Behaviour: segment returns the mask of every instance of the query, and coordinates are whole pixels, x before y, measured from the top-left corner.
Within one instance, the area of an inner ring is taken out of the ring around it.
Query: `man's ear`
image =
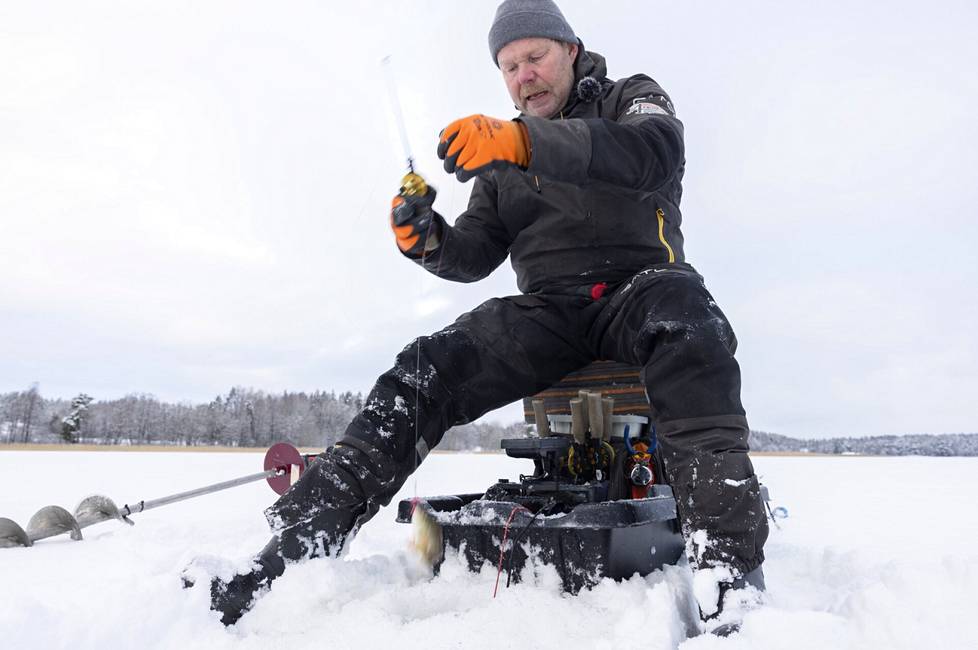
[[[576,59],[579,47],[577,43],[565,43],[568,47],[568,52],[569,56],[572,60]]]

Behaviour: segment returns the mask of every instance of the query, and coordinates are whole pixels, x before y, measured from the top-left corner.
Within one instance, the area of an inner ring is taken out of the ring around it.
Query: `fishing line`
[[[407,162],[408,173],[402,180],[402,193],[410,195],[416,194],[423,196],[427,193],[428,188],[423,178],[415,173],[413,156],[394,77],[391,55],[387,55],[381,60],[386,80],[391,108],[400,138],[403,152]],[[417,496],[417,484],[416,473],[420,460],[419,444],[421,440],[420,421],[421,350],[421,336],[415,338],[416,353],[414,418],[415,422],[415,438],[413,467],[415,496]],[[434,216],[433,211],[422,249],[420,264],[423,270],[427,271],[428,244],[432,235]],[[426,291],[422,281],[419,285],[418,305],[422,304]],[[435,276],[440,272],[441,256],[435,271]],[[444,242],[440,242],[440,247],[444,248]]]

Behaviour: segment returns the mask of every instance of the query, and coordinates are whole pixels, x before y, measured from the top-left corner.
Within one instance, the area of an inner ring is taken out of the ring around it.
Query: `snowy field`
[[[244,561],[264,544],[268,536],[261,511],[275,496],[263,482],[136,515],[134,528],[111,522],[85,529],[85,542],[72,542],[66,536],[40,542],[32,549],[0,549],[0,648],[15,649],[243,648],[298,649],[582,648],[595,649],[825,648],[978,648],[978,626],[974,623],[978,566],[978,459],[757,457],[754,464],[777,504],[791,512],[772,533],[767,548],[768,605],[750,614],[740,635],[726,639],[689,636],[689,570],[676,568],[620,583],[607,581],[575,597],[561,593],[555,573],[515,585],[492,600],[495,567],[470,575],[457,559],[448,559],[439,577],[431,579],[406,550],[411,527],[394,523],[392,507],[384,510],[362,531],[345,560],[318,560],[291,569],[238,625],[226,630],[208,609],[204,590],[181,590],[179,574],[196,555],[218,555]],[[119,504],[158,497],[261,470],[261,454],[73,452],[4,452],[0,452],[0,514],[25,525],[35,510],[50,503],[73,509],[79,498],[96,492],[110,496]],[[529,465],[497,455],[432,455],[401,496],[479,491],[499,477],[515,477]]]

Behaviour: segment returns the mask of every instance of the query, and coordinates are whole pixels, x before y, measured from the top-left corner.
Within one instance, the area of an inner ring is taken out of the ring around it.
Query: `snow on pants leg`
[[[451,426],[467,423],[494,409],[540,391],[594,359],[586,344],[587,316],[597,306],[581,297],[541,297],[525,295],[490,300],[433,335],[416,339],[397,356],[394,366],[378,378],[363,407],[334,447],[328,448],[285,495],[265,513],[275,531],[304,527],[303,539],[320,538],[301,544],[300,554],[307,557],[325,554],[393,498],[401,486]]]
[[[731,326],[706,289],[702,277],[686,265],[668,265],[641,273],[609,298],[593,330],[602,356],[641,366],[667,476],[677,498],[677,505],[690,562],[701,568],[728,566],[743,574],[763,563],[763,546],[769,532],[757,481],[748,454],[748,425],[740,399],[740,371],[734,356],[737,343]]]

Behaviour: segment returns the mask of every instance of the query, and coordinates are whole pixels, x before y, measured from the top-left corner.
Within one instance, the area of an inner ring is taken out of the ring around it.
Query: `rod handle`
[[[579,397],[570,400],[570,405],[572,417],[571,428],[573,437],[575,442],[582,445],[585,443],[585,434],[587,427],[585,401]]]
[[[605,439],[608,440],[612,439],[613,427],[614,398],[607,397],[602,398],[603,416],[603,434]]]
[[[602,397],[600,392],[587,392],[588,411],[588,415],[591,432],[593,438],[599,441],[604,438],[604,417],[603,412]]]
[[[551,435],[551,431],[545,408],[544,401],[541,399],[535,399],[531,401],[538,435],[542,437]]]

